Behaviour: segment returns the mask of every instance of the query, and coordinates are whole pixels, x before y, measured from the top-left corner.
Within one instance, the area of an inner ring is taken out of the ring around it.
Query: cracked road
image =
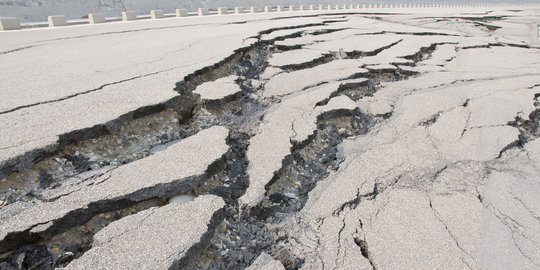
[[[539,8],[442,8],[438,9],[375,9],[270,13],[164,19],[0,33],[0,60],[5,66],[0,78],[0,269],[136,269],[540,269],[540,44],[537,27],[540,23]]]

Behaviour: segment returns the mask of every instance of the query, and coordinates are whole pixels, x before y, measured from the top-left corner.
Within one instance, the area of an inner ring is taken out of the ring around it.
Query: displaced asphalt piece
[[[220,219],[219,212],[225,205],[222,199],[213,195],[205,195],[197,198],[193,201],[181,204],[171,203],[162,207],[157,207],[146,210],[114,222],[110,224],[95,235],[92,248],[82,256],[69,264],[65,269],[109,269],[113,268],[130,269],[168,269],[178,267],[178,262],[184,257],[190,255],[190,250],[201,241],[205,233],[215,227]]]
[[[202,103],[208,106],[217,107],[223,103],[231,100],[234,96],[242,91],[240,87],[236,82],[239,76],[232,75],[227,77],[226,77],[210,82],[203,83],[194,90],[193,93],[199,95]]]
[[[255,261],[250,267],[246,268],[246,270],[286,270],[281,262],[274,259],[269,255],[266,253],[262,253]]]

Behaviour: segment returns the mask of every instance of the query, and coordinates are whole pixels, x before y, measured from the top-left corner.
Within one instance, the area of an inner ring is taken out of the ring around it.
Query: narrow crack
[[[336,266],[340,265],[339,260],[339,255],[340,255],[342,251],[341,250],[342,246],[341,248],[342,233],[346,226],[345,218],[342,218],[341,223],[342,221],[342,226],[339,230],[338,232],[337,243],[338,243],[337,252],[335,263]]]
[[[367,259],[370,264],[371,265],[373,270],[377,270],[377,267],[376,267],[370,251],[369,251],[367,242],[365,239],[361,239],[355,236],[354,241],[359,248],[360,246],[362,256]]]
[[[146,74],[133,77],[114,82],[109,83],[105,84],[93,89],[76,93],[71,95],[65,96],[57,99],[40,102],[20,106],[4,111],[0,111],[0,115],[9,113],[23,109],[32,107],[40,105],[48,104],[62,101],[73,98],[79,96],[102,90],[106,87],[127,82],[141,78],[158,74],[169,71],[172,69],[167,69],[169,70],[164,70]]]
[[[390,31],[381,31],[379,32],[375,32],[367,33],[355,34],[358,35],[382,35],[387,34],[406,35],[426,36],[453,36],[458,37],[461,35],[444,33],[434,32],[410,32]]]
[[[516,235],[524,236],[520,228],[523,228],[523,225],[522,225],[514,219],[504,214],[498,209],[494,206],[485,200],[481,198],[482,205],[496,217],[510,232],[514,245],[518,250],[521,255],[537,267],[540,267],[540,265],[528,255],[523,252],[522,248],[516,241]],[[527,238],[524,239],[530,242],[532,241]]]
[[[419,125],[421,126],[428,127],[434,124],[441,115],[444,112],[440,111],[439,112],[433,115],[429,118],[425,120],[420,122]]]
[[[431,198],[429,198],[429,204],[430,208],[433,212],[435,217],[444,227],[449,236],[451,237],[456,245],[464,255],[465,253],[467,257],[476,263],[476,261],[472,255],[470,255],[470,253],[463,249],[456,236],[452,233],[448,227],[448,225],[443,221],[441,216],[440,214],[433,206]],[[462,256],[462,261],[469,269],[473,269],[473,268]]]
[[[171,29],[191,27],[201,26],[216,25],[221,25],[217,23],[205,23],[203,24],[195,24],[174,26],[170,26],[149,28],[135,29],[131,30],[115,31],[86,35],[81,35],[69,37],[49,39],[41,40],[33,43],[35,45],[30,45],[3,52],[0,52],[0,54],[6,54],[23,50],[35,47],[40,46],[48,42],[51,42],[64,40],[79,39],[99,36],[103,36],[119,34],[127,34],[136,32],[140,32],[158,30]]]
[[[27,46],[14,49],[1,52],[0,51],[0,55],[4,54],[8,54],[10,53],[19,51],[35,47],[37,45],[31,45]]]
[[[361,51],[339,52],[330,52],[322,55],[322,56],[307,62],[298,64],[292,64],[281,66],[279,67],[288,71],[295,71],[312,68],[324,64],[337,60],[342,59],[357,59],[363,57],[374,56],[402,42],[402,39],[395,42],[372,51],[365,52]]]

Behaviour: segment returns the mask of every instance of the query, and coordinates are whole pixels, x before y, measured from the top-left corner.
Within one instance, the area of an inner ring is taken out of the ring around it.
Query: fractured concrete
[[[24,244],[10,240],[10,235],[22,234],[22,240],[33,235],[51,231],[59,220],[65,219],[78,212],[84,217],[104,210],[113,205],[115,201],[130,200],[135,202],[155,197],[166,198],[174,196],[183,191],[188,191],[197,187],[201,183],[197,182],[208,172],[210,166],[221,158],[228,150],[225,140],[228,135],[228,130],[223,127],[213,127],[169,146],[164,150],[148,157],[103,173],[89,186],[84,182],[78,185],[69,186],[66,190],[59,188],[55,194],[50,194],[46,202],[36,202],[30,207],[23,209],[9,220],[3,220],[0,226],[0,249],[3,250],[10,246]],[[191,155],[194,153],[206,153],[197,157]],[[72,220],[67,222],[84,222],[84,220]],[[110,202],[103,206],[104,201]]]

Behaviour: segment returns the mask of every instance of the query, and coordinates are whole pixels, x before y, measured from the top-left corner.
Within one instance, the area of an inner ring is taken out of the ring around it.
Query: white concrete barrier
[[[273,11],[271,6],[265,6],[264,8],[264,12],[272,12]]]
[[[125,21],[130,21],[138,19],[135,11],[125,11],[123,12],[122,13],[122,20]]]
[[[309,5],[309,10],[316,10],[314,5]]]
[[[328,10],[332,10],[332,5],[328,5],[327,8]]]
[[[91,10],[82,7],[82,3],[80,8],[74,9],[70,6],[69,7],[57,6],[57,2],[64,2],[68,0],[49,0],[43,1],[43,7],[25,6],[21,6],[19,12],[18,7],[15,13],[4,14],[14,17],[18,17],[21,21],[36,21],[47,16],[48,14],[66,14],[68,9],[70,17],[79,18],[86,15],[90,12],[103,13],[107,17],[118,16],[121,10],[111,10],[109,5],[102,6]],[[437,1],[437,4],[412,5],[408,3],[405,4],[399,3],[401,1],[387,1],[381,2],[369,1],[356,1],[352,8],[356,9],[363,8],[379,8],[387,7],[400,8],[453,8],[464,7],[468,8],[487,7],[493,8],[498,7],[500,8],[511,7],[517,8],[522,7],[537,7],[539,2],[536,0],[536,3],[524,5],[510,4],[481,4],[458,5],[451,3],[445,3],[445,1]],[[138,14],[142,14],[147,7],[152,5],[163,10],[173,10],[177,8],[177,0],[137,0],[145,3],[145,5],[130,6],[130,10],[134,11]],[[191,4],[187,3],[183,8],[188,10],[196,10],[201,4],[197,1],[191,1]],[[310,3],[314,5],[314,9],[319,10],[320,1],[310,1],[304,2],[304,9],[308,8]],[[343,4],[346,1],[330,1],[322,6],[326,8],[330,2],[333,9],[338,2],[340,9],[343,9]],[[70,4],[79,5],[81,3],[89,0],[70,0]],[[159,4],[146,5],[146,1],[151,2],[156,2],[161,1]],[[277,2],[274,4],[280,4],[287,8],[286,2]],[[232,13],[232,9],[235,5],[231,5],[227,13]],[[31,13],[26,16],[25,9],[30,9]],[[212,9],[216,7],[211,3],[206,0]],[[351,8],[350,3],[355,1],[348,1],[347,9]],[[14,2],[21,1],[38,1],[36,0],[17,0]],[[3,0],[8,2],[14,0]],[[258,7],[261,9],[262,5]],[[167,2],[166,4],[161,2]]]
[[[250,13],[254,13],[258,12],[258,8],[257,8],[253,6],[251,6],[250,9]]]
[[[277,11],[279,12],[283,12],[284,11],[284,7],[280,5],[277,6]]]
[[[17,30],[21,29],[21,26],[19,21],[18,18],[13,18],[9,17],[11,18],[0,18],[0,30],[4,31],[9,30]]]
[[[294,5],[289,5],[289,9],[287,10],[291,11],[294,11],[295,9]]]
[[[235,7],[235,14],[240,14],[244,13],[244,8],[242,7]]]
[[[92,24],[104,23],[106,22],[105,15],[102,13],[91,13],[88,15],[89,21],[89,23]]]
[[[349,6],[349,9],[354,9],[354,7],[351,3]]]
[[[220,15],[224,15],[228,14],[228,9],[225,7],[218,7],[217,12]]]
[[[188,15],[188,11],[185,9],[176,9],[176,17],[187,17]]]
[[[324,6],[323,5],[319,5],[319,10],[324,10]]]
[[[335,5],[335,9],[338,10],[340,9],[340,6],[339,5]]]
[[[342,8],[344,9],[348,9],[348,6],[347,5],[343,5]]]
[[[300,5],[299,8],[300,11],[304,11],[304,6],[302,5]]]
[[[151,18],[154,19],[159,19],[164,18],[163,10],[151,10]]]
[[[198,8],[198,15],[200,16],[204,16],[209,15],[209,12],[207,8]]]
[[[63,15],[51,15],[53,16],[48,16],[48,19],[49,27],[63,26],[67,25],[67,20],[65,16]]]

